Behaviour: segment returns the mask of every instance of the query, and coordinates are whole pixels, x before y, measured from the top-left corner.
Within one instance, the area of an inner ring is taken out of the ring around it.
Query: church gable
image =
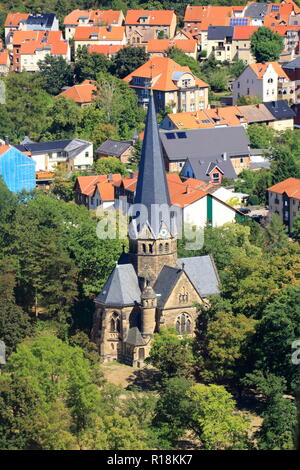
[[[170,309],[193,305],[195,301],[202,304],[202,300],[196,289],[184,271],[181,269],[165,266],[162,270],[154,286],[154,290],[158,296],[158,307],[161,309]]]

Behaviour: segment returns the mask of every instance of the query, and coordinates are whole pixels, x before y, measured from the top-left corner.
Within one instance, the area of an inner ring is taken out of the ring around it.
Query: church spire
[[[164,221],[169,227],[168,215],[163,211],[157,209],[158,205],[170,206],[170,199],[165,170],[157,122],[153,96],[151,93],[149,102],[142,151],[135,198],[134,203],[143,205],[147,208],[148,214],[147,219],[141,218],[141,226],[147,221],[155,234],[159,232],[161,224]]]

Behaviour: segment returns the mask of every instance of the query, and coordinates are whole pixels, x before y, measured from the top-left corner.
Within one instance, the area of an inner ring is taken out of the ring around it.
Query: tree
[[[300,216],[298,215],[294,221],[294,223],[292,229],[292,236],[295,240],[300,241]]]
[[[10,74],[5,78],[6,92],[6,100],[5,104],[0,105],[1,120],[0,121],[0,136],[8,135],[12,142],[18,143],[26,135],[34,139],[39,139],[45,130],[49,126],[50,120],[48,113],[48,106],[51,105],[52,99],[43,88],[43,82],[41,78],[38,74],[31,74],[24,72],[14,74]]]
[[[182,436],[185,430],[189,427],[192,410],[191,402],[188,393],[188,392],[193,384],[194,383],[184,377],[173,377],[164,381],[156,407],[155,412],[155,416],[153,420],[153,425],[158,428],[158,432],[160,436],[160,440],[162,440],[173,447],[178,439]]]
[[[120,173],[124,177],[127,173],[126,166],[116,157],[105,157],[107,158],[102,158],[97,160],[94,165],[95,172],[98,174],[107,175],[111,173],[111,174]]]
[[[88,53],[87,46],[83,46],[82,48],[78,47],[77,51],[74,71],[77,83],[81,83],[83,81],[87,79],[96,80],[98,73],[103,72],[107,72],[111,65],[110,59],[109,61],[104,54],[92,53]]]
[[[265,236],[266,241],[265,244],[269,252],[273,252],[278,249],[285,248],[288,244],[288,237],[286,233],[287,229],[283,223],[281,218],[278,214],[274,214],[268,224],[266,225]]]
[[[145,63],[149,60],[150,55],[144,51],[146,50],[142,47],[130,47],[130,46],[121,49],[115,56],[112,61],[111,69],[111,73],[121,79],[125,77]]]
[[[295,158],[293,154],[290,150],[288,146],[278,146],[272,149],[270,158],[271,160],[271,169],[273,176],[273,184],[280,182],[288,178],[292,175],[299,178],[300,172],[299,164],[295,160]]]
[[[198,61],[193,58],[188,56],[180,49],[173,46],[166,50],[166,56],[170,58],[175,61],[178,65],[189,67],[192,73],[198,77],[202,78],[200,71],[200,66]]]
[[[240,96],[242,97],[238,98],[237,103],[238,106],[251,105],[249,104],[257,105],[261,103],[262,103],[262,97],[258,95],[254,96]]]
[[[268,27],[260,27],[254,32],[250,38],[251,42],[251,51],[255,57],[258,63],[267,62],[278,61],[280,54],[284,47],[284,42],[282,37],[278,33],[274,32]]]
[[[208,81],[213,91],[218,92],[223,91],[227,91],[228,87],[228,78],[227,74],[225,70],[220,69],[210,72],[208,76]]]
[[[275,130],[270,127],[266,126],[266,124],[253,124],[247,128],[247,133],[249,137],[251,146],[252,148],[261,149],[267,149],[271,147],[274,143],[275,139]]]
[[[236,409],[234,401],[231,394],[227,392],[224,386],[196,384],[188,392],[188,397],[191,399],[192,411],[190,418],[190,426],[201,441],[203,448],[207,450],[234,449],[247,449],[247,432],[249,425],[248,419],[240,415]]]
[[[50,123],[45,133],[44,137],[47,139],[59,140],[60,139],[71,139],[76,137],[79,124],[80,124],[82,115],[82,111],[74,101],[66,98],[64,96],[60,96],[55,99],[53,103],[48,110],[48,115],[50,119]]]
[[[44,60],[38,62],[40,73],[44,83],[44,87],[47,92],[52,95],[56,95],[61,92],[62,88],[65,86],[70,86],[74,84],[73,77],[73,70],[70,64],[61,56],[46,55]]]
[[[230,68],[230,74],[235,78],[239,77],[246,67],[246,65],[243,60],[239,60],[241,59],[234,61]]]
[[[161,329],[160,333],[155,333],[149,356],[146,361],[160,370],[162,377],[167,378],[175,376],[179,376],[188,377],[192,376],[194,360],[192,350],[190,338],[179,338],[176,331],[171,329]]]

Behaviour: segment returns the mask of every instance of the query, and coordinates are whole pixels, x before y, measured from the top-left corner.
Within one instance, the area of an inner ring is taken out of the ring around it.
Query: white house
[[[67,164],[67,168],[70,170],[91,168],[93,161],[93,143],[79,139],[53,141],[49,142],[39,142],[37,143],[31,142],[28,138],[19,145],[14,145],[17,149],[30,155],[32,159],[36,162],[36,171],[54,171],[56,167],[62,164]]]
[[[276,62],[268,62],[266,63],[257,63],[248,65],[238,78],[234,81],[232,85],[233,103],[236,104],[238,102],[239,98],[247,96],[252,98],[256,96],[260,98],[264,102],[276,101],[277,99],[294,100],[295,84],[289,80],[289,78],[280,65]]]

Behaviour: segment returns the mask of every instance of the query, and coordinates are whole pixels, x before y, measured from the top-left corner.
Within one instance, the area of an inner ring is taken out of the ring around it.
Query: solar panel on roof
[[[175,139],[176,138],[174,133],[170,133],[166,134],[167,139],[172,140],[170,139]]]
[[[248,24],[248,18],[230,18],[230,26],[247,26]]]
[[[209,123],[211,122],[207,119],[203,120],[202,119],[202,123]]]
[[[278,11],[279,11],[280,7],[279,5],[272,5],[271,11],[275,11],[273,12]]]
[[[178,132],[177,134],[178,138],[183,139],[181,138],[186,138],[187,136],[185,132]]]

